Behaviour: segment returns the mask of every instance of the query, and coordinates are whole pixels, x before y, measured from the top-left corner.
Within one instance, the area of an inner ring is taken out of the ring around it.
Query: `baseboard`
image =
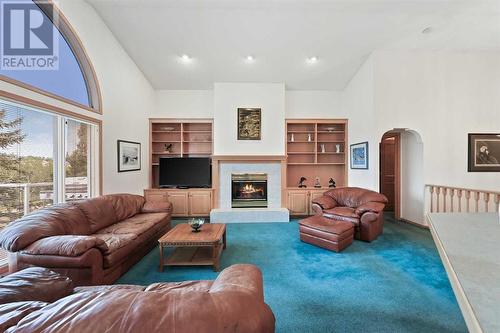
[[[409,220],[402,218],[401,218],[398,220],[404,223],[410,224],[412,225],[420,228],[429,230],[429,226]]]

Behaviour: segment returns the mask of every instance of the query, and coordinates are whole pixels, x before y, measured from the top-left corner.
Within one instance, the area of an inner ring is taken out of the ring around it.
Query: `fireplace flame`
[[[252,184],[245,184],[242,189],[241,191],[244,193],[252,193],[256,192],[256,190]]]

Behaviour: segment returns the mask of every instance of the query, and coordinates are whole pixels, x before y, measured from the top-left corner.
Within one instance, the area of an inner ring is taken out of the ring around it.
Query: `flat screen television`
[[[202,157],[192,157],[188,158],[160,158],[159,165],[159,186],[169,188],[206,188],[211,187],[211,162],[210,158]]]

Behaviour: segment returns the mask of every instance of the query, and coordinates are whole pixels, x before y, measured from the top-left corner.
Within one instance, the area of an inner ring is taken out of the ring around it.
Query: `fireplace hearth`
[[[267,174],[263,173],[239,173],[231,175],[231,185],[232,189],[231,194],[231,208],[263,208],[268,207],[267,182]]]

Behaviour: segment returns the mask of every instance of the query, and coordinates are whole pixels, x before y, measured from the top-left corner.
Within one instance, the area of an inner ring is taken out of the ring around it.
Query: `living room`
[[[2,277],[0,281],[0,328],[9,332],[227,332],[499,332],[498,245],[500,189],[500,112],[500,1],[491,1],[249,1],[110,1],[104,0],[2,1],[2,47],[0,77],[0,234]]]

